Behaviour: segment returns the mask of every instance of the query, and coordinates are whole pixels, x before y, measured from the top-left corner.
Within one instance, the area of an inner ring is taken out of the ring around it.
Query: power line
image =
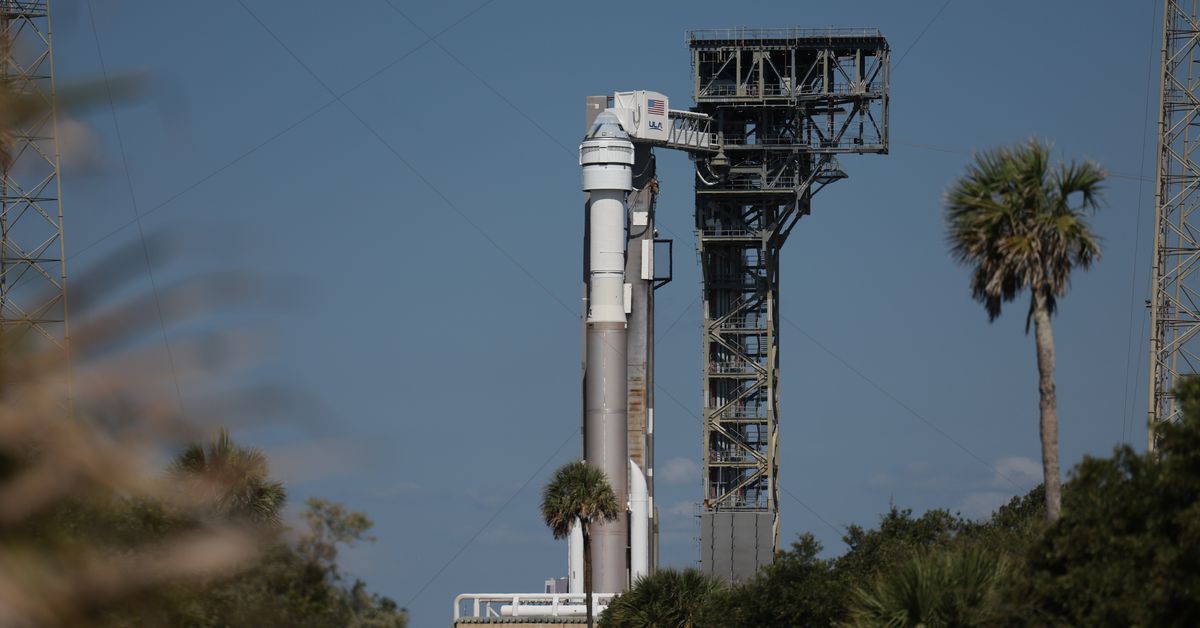
[[[558,447],[492,515],[435,573],[413,594],[404,607],[411,606],[414,601],[470,546],[495,520],[512,501],[535,479],[539,476],[542,471],[574,437],[578,436],[578,432],[573,430],[568,436]]]
[[[140,215],[143,218],[162,209],[189,192],[241,162],[266,146],[272,143],[338,102],[338,99],[331,99],[287,126],[181,190]],[[496,0],[487,0],[482,3],[427,39],[408,50],[337,95],[341,99],[357,90],[457,26],[489,5],[493,4]],[[69,259],[73,259],[134,224],[137,220],[131,220],[122,224],[75,252]]]
[[[821,522],[832,530],[836,535],[840,536],[844,533],[831,523],[812,507],[782,486],[780,486],[781,490],[788,495],[817,518]],[[703,425],[703,419],[684,404],[668,390],[655,383],[655,389],[664,394],[687,414],[691,416]]]
[[[826,346],[795,323],[786,317],[780,317],[819,348],[839,362],[886,397],[890,399],[914,417],[938,434],[1010,484],[1020,492],[1029,490],[1021,486],[956,439],[935,423],[918,412]]]
[[[157,315],[161,336],[181,414],[186,414],[182,393],[172,349],[165,327],[165,321],[160,298],[143,227],[137,204],[136,192],[132,180],[126,151],[108,75],[96,24],[94,8],[90,0],[87,4],[90,23],[92,29],[99,66],[106,93],[123,168],[130,198],[131,207],[136,225]]]
[[[1135,316],[1137,267],[1142,219],[1144,172],[1151,97],[1150,92],[1152,69],[1154,64],[1153,43],[1151,47],[1152,52],[1150,61],[1148,62],[1143,120],[1142,144],[1139,171],[1140,176],[1137,197],[1137,210],[1135,218],[1135,229],[1134,250],[1131,262],[1130,295],[1130,305],[1128,327],[1127,350],[1124,379],[1125,387],[1125,397],[1122,408],[1122,441],[1127,442],[1127,425],[1133,422],[1133,406],[1136,402],[1136,395],[1132,405],[1129,400],[1130,388],[1136,389],[1136,384],[1130,383],[1130,365],[1132,361],[1133,327]],[[1157,8],[1151,12],[1151,32],[1154,33],[1157,22]]]
[[[902,62],[922,38],[934,23],[951,3],[953,0],[947,0],[936,13],[935,13],[901,55],[892,68],[893,72]]]

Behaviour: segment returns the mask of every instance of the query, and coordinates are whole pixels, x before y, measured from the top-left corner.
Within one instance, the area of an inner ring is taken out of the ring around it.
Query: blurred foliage
[[[337,548],[363,536],[371,524],[362,512],[347,512],[341,505],[314,498],[307,501],[304,517],[310,527],[294,543],[278,528],[264,538],[264,548],[259,558],[239,573],[198,582],[168,586],[152,592],[133,605],[126,603],[100,613],[97,625],[112,626],[156,625],[200,627],[247,626],[330,627],[337,626],[402,628],[407,625],[407,614],[390,599],[368,592],[365,583],[359,580],[348,582],[336,565]],[[357,530],[350,537],[333,530]]]
[[[256,523],[279,525],[280,513],[286,499],[286,491],[281,483],[268,478],[267,458],[259,449],[239,447],[233,441],[227,429],[221,428],[214,440],[207,444],[193,443],[178,455],[171,467],[172,479],[197,499],[203,501],[207,510],[217,516]]]
[[[404,627],[408,616],[390,599],[369,593],[362,581],[346,582],[337,565],[338,547],[368,538],[371,523],[364,514],[322,499],[309,499],[302,517],[308,528],[298,535],[278,523],[278,511],[264,515],[255,506],[247,511],[226,507],[227,501],[212,496],[223,491],[210,476],[200,490],[184,476],[199,445],[189,446],[162,479],[161,497],[91,486],[39,510],[37,514],[0,529],[0,569],[6,606],[1,625],[152,626],[371,626]],[[44,456],[35,445],[18,452],[5,450],[1,488],[8,489],[27,467],[27,459]],[[217,439],[226,459],[262,458],[260,484],[279,486],[265,477],[266,460],[258,450],[238,448],[223,429]],[[236,495],[248,482],[244,477],[225,485],[224,491]],[[67,568],[81,573],[74,577],[50,572]],[[283,506],[282,492],[272,502],[277,510]]]
[[[362,581],[348,581],[337,565],[339,548],[369,539],[370,519],[327,500],[310,499],[302,518],[307,529],[295,532],[281,522],[287,494],[283,484],[270,478],[268,459],[262,451],[237,445],[223,427],[210,442],[196,442],[210,425],[263,420],[274,411],[297,408],[293,393],[249,377],[226,377],[231,368],[248,366],[249,352],[263,330],[245,329],[243,307],[269,304],[280,283],[239,271],[184,272],[162,268],[179,255],[180,242],[159,232],[115,249],[72,278],[70,352],[43,338],[30,325],[12,320],[0,323],[0,626],[175,626],[404,627],[408,614],[389,599],[370,593]],[[143,76],[122,76],[61,87],[56,111],[43,77],[13,72],[0,83],[0,171],[19,168],[25,146],[41,142],[55,119],[60,133],[70,113],[138,97],[146,84]],[[21,65],[23,57],[39,51],[9,38],[28,30],[7,27],[0,35],[1,63]],[[165,279],[147,286],[142,271],[154,264]],[[23,275],[9,272],[15,288]]]
[[[347,579],[338,566],[338,549],[369,538],[370,519],[330,501],[310,500],[301,519],[305,530],[294,531],[281,522],[287,490],[269,475],[269,461],[262,451],[237,445],[225,428],[205,440],[214,423],[262,420],[279,412],[294,417],[300,404],[291,392],[229,369],[252,365],[242,309],[270,297],[264,280],[242,273],[167,274],[154,295],[138,291],[145,256],[162,257],[179,248],[155,233],[145,240],[120,247],[77,276],[73,297],[71,354],[9,320],[0,329],[0,626],[30,627],[51,626],[406,626],[408,614],[389,599],[370,593],[363,582]],[[188,331],[170,342],[172,361],[166,365],[158,334],[179,329]],[[214,324],[231,313],[238,323]]]

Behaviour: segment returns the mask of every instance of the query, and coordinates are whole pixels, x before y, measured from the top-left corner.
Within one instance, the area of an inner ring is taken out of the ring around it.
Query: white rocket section
[[[639,467],[633,460],[629,460],[629,478],[630,490],[629,494],[630,516],[630,582],[631,586],[649,573],[649,512],[648,491],[646,478]]]
[[[582,189],[590,194],[589,251],[589,281],[590,285],[588,322],[626,322],[624,302],[626,228],[625,224],[626,210],[625,199],[632,187],[633,146],[613,114],[606,111],[598,116],[591,132],[580,147],[580,164],[583,168]]]
[[[590,273],[591,289],[588,322],[626,322],[624,302],[625,216],[624,190],[593,190],[591,197],[590,240]]]
[[[568,542],[568,593],[584,593],[583,576],[583,540],[582,529],[577,518],[572,526]]]

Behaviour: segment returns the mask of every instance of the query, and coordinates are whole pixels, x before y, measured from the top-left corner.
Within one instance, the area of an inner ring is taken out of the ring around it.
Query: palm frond
[[[541,509],[544,520],[556,539],[568,538],[574,520],[578,519],[586,526],[597,521],[610,521],[616,519],[623,511],[604,472],[581,461],[576,461],[559,468],[544,489]]]
[[[280,514],[286,502],[286,490],[281,483],[269,479],[269,468],[266,456],[260,449],[237,446],[227,429],[221,428],[213,439],[206,444],[192,443],[171,464],[171,474],[182,490],[207,504],[215,515],[274,525],[280,523]]]
[[[1091,230],[1087,217],[1099,207],[1105,172],[1092,162],[1051,165],[1051,146],[1036,139],[1014,146],[991,149],[976,155],[960,179],[945,194],[946,241],[953,260],[971,268],[970,287],[972,297],[983,304],[990,320],[998,318],[1004,303],[1011,302],[1026,289],[1036,291],[1053,314],[1059,298],[1066,294],[1072,269],[1087,268],[1100,257],[1100,240]]]
[[[724,584],[718,579],[694,569],[677,570],[662,569],[652,574],[639,579],[630,591],[615,598],[601,617],[599,624],[600,628],[651,628],[665,626],[688,628],[698,625],[706,601],[724,588]]]

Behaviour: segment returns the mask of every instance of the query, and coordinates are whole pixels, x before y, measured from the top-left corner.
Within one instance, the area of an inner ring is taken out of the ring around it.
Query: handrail
[[[719,81],[713,80],[701,87],[699,93],[700,97],[735,97],[739,96],[748,98],[767,97],[811,96],[859,96],[865,99],[877,99],[883,97],[882,84],[878,81],[865,85],[858,85],[838,83],[831,86],[819,88],[811,88],[805,85],[798,85],[793,88],[785,84],[765,83],[760,91],[758,83],[741,84],[742,94],[738,94],[739,85],[732,81]]]
[[[453,604],[453,619],[456,621],[462,618],[504,617],[572,617],[586,615],[586,593],[466,593],[455,596]],[[597,615],[604,610],[617,594],[613,593],[593,593],[593,611]],[[470,609],[464,615],[463,606],[466,602]]]
[[[857,38],[884,37],[878,28],[857,28],[829,27],[825,29],[792,27],[760,28],[742,27],[738,28],[712,29],[702,29],[687,31],[687,41],[749,40],[754,39],[787,39],[792,40],[818,38]]]

